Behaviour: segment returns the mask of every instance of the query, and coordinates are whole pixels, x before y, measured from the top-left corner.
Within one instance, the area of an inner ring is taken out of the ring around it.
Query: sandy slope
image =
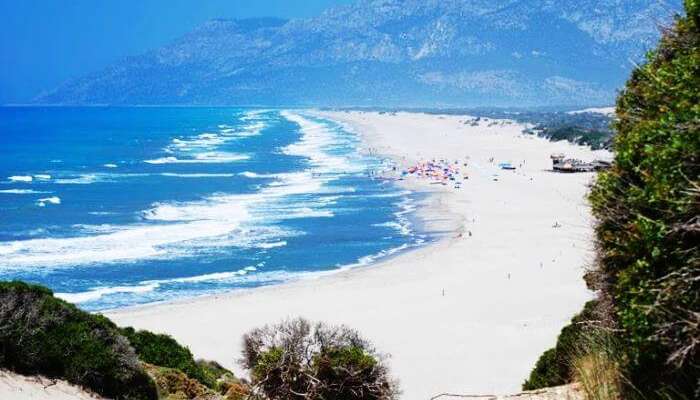
[[[440,190],[429,202],[423,215],[444,225],[446,217],[456,231],[438,244],[407,253],[379,265],[309,281],[177,303],[112,312],[107,315],[120,324],[170,333],[191,348],[198,357],[211,358],[236,369],[242,334],[252,328],[288,317],[298,316],[335,323],[345,323],[360,330],[383,351],[391,354],[391,367],[401,381],[405,399],[427,399],[438,393],[516,393],[542,351],[554,344],[558,331],[591,296],[582,279],[585,267],[591,260],[591,228],[589,212],[584,199],[592,174],[564,175],[551,173],[550,153],[561,152],[587,160],[595,157],[589,149],[564,143],[554,143],[521,134],[522,126],[481,119],[477,127],[464,123],[465,117],[446,117],[417,114],[325,113],[329,117],[346,123],[366,140],[368,150],[385,154],[406,165],[424,158],[470,159],[469,178],[460,190],[409,180],[405,185]],[[495,164],[505,161],[524,166],[515,172],[500,171]]]
[[[7,400],[98,400],[102,398],[89,393],[79,388],[64,381],[56,380],[52,380],[40,377],[26,377],[4,370],[0,370],[0,399]]]

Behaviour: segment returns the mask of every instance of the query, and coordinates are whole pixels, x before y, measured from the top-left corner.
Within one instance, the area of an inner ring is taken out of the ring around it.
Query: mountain
[[[165,104],[341,106],[345,105],[398,106],[533,106],[560,105],[583,106],[610,104],[636,62],[658,41],[661,27],[670,24],[672,15],[682,9],[680,0],[361,0],[351,5],[332,8],[316,18],[288,20],[272,19],[212,20],[165,47],[123,60],[103,70],[69,82],[36,98],[37,103],[68,104]]]

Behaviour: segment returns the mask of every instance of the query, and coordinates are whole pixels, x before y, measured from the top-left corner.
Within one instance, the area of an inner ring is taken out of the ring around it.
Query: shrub
[[[132,328],[122,328],[121,332],[129,341],[133,347],[141,361],[162,367],[176,369],[183,372],[189,377],[198,381],[209,388],[214,388],[218,376],[214,377],[210,374],[199,364],[195,361],[192,354],[188,348],[180,345],[177,341],[170,336],[162,334],[157,334],[147,331],[136,331]]]
[[[390,379],[387,367],[383,364],[383,357],[376,353],[372,346],[355,331],[344,327],[331,327],[321,324],[313,326],[306,320],[298,319],[254,330],[244,336],[243,364],[251,373],[253,387],[272,400],[302,399],[306,400],[325,399],[343,400],[364,399],[389,400],[398,397],[397,384]]]
[[[584,307],[583,311],[574,317],[569,324],[563,328],[559,336],[555,347],[546,351],[540,358],[527,380],[523,385],[523,390],[534,390],[543,388],[563,385],[571,382],[573,375],[572,364],[580,343],[593,331],[593,327],[598,324],[599,319],[597,311],[598,301],[589,301]]]
[[[238,392],[245,391],[246,386],[247,386],[245,382],[236,378],[233,373],[216,362],[204,360],[198,360],[197,364],[205,374],[206,380],[214,382],[213,389],[222,394],[227,394],[234,386]]]
[[[155,366],[147,364],[146,369],[157,385],[160,400],[184,400],[195,399],[199,400],[212,399],[221,399],[213,391],[196,380],[189,377],[184,373],[177,369]]]
[[[158,398],[155,385],[144,370],[129,343],[119,332],[117,327],[105,317],[84,312],[72,305],[53,297],[53,293],[48,289],[19,282],[0,282],[0,366],[18,373],[29,375],[41,374],[53,378],[60,378],[89,389],[99,394],[116,399],[148,400]]]
[[[600,174],[590,196],[594,214],[597,219],[596,234],[598,250],[597,288],[612,302],[626,353],[631,383],[647,398],[700,398],[700,186],[700,1],[685,0],[687,17],[678,18],[674,27],[666,31],[657,50],[649,54],[646,63],[635,70],[618,100],[614,148],[616,155],[613,168]]]

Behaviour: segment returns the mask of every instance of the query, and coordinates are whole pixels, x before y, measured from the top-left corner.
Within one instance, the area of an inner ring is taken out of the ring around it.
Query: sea
[[[395,182],[377,178],[377,172],[389,167],[387,160],[362,152],[359,137],[344,125],[304,111],[269,109],[158,107],[115,108],[111,107],[0,107],[0,280],[21,280],[48,286],[59,297],[91,312],[194,297],[314,278],[350,268],[361,268],[436,239],[434,234],[424,229],[414,213],[423,195],[400,188]]]

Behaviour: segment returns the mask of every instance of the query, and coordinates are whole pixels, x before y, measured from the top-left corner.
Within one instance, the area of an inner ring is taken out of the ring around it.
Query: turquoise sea
[[[343,125],[299,111],[223,108],[40,108],[0,107],[0,280],[18,279],[46,285],[61,297],[91,311],[164,301],[310,278],[342,269],[363,266],[433,239],[415,221],[413,213],[421,195],[401,189],[392,182],[372,178],[374,171],[387,167],[384,160],[361,153],[358,138]]]

